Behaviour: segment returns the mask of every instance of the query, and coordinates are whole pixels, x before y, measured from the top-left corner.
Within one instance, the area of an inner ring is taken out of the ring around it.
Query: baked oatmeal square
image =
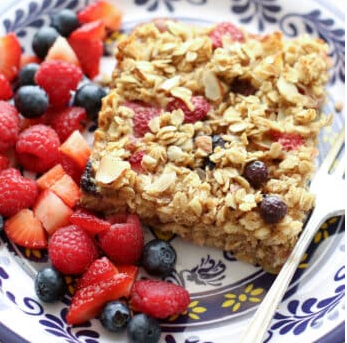
[[[137,213],[144,223],[164,231],[168,231],[201,245],[213,246],[233,252],[238,259],[261,265],[266,271],[277,272],[288,257],[301,231],[306,214],[314,205],[314,197],[306,186],[314,171],[317,139],[320,129],[331,122],[331,117],[322,115],[320,108],[325,98],[324,87],[328,80],[329,60],[327,56],[327,46],[322,40],[304,36],[286,40],[279,31],[262,36],[251,34],[227,22],[206,28],[191,26],[177,21],[163,20],[138,26],[120,43],[116,54],[117,66],[114,72],[111,91],[104,99],[94,140],[93,152],[82,181],[83,196],[81,202],[83,206],[109,214],[128,211]]]

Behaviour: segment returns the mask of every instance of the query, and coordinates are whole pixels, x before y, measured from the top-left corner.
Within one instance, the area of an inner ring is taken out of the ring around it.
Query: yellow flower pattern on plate
[[[189,318],[193,320],[199,320],[200,318],[199,314],[205,313],[208,310],[204,307],[199,305],[199,301],[195,300],[190,303],[187,310],[181,314],[182,316],[187,315],[188,315]],[[169,318],[169,321],[173,321],[177,319],[180,316],[178,315],[174,315]]]
[[[319,230],[316,234],[314,238],[314,243],[317,244],[322,240],[324,240],[328,238],[329,236],[329,231],[328,233],[329,225],[330,224],[335,224],[338,219],[339,218],[335,217],[328,220],[328,221],[322,224]]]
[[[222,307],[225,308],[231,307],[232,311],[232,312],[236,312],[241,308],[242,304],[248,302],[257,303],[261,301],[261,297],[257,297],[265,292],[263,288],[254,288],[254,286],[251,282],[251,284],[248,284],[244,290],[244,293],[239,294],[229,293],[224,295],[224,296],[227,300],[223,301]]]

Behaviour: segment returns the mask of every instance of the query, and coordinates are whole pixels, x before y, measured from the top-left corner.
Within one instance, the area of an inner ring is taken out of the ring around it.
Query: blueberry
[[[108,330],[113,332],[117,332],[122,331],[126,327],[131,315],[129,308],[123,303],[119,301],[113,301],[108,303],[107,303],[103,310],[101,314],[100,320],[103,326]]]
[[[224,149],[226,141],[225,143],[224,139],[219,135],[213,135],[212,138],[212,144],[213,150],[218,146],[222,148],[223,149]]]
[[[277,223],[284,218],[287,213],[287,205],[277,196],[273,196],[269,195],[271,196],[265,196],[259,206],[260,212],[261,215],[265,222],[272,224]]]
[[[19,71],[17,83],[18,88],[19,87],[27,85],[35,85],[36,83],[34,78],[36,73],[39,68],[39,64],[35,63],[30,63],[26,65]]]
[[[161,329],[157,320],[145,314],[137,314],[129,321],[127,329],[127,334],[129,343],[158,343],[160,338],[161,333]]]
[[[2,216],[0,214],[0,233],[3,229],[4,225],[4,221]]]
[[[210,156],[207,156],[203,161],[203,168],[207,169],[212,170],[215,168],[216,164],[215,162],[214,164],[214,162],[210,160]]]
[[[155,239],[145,244],[142,255],[142,265],[145,270],[150,274],[154,275],[163,276],[170,274],[174,269],[176,261],[176,253],[174,249],[168,242],[159,239]]]
[[[268,180],[268,169],[265,163],[261,161],[253,161],[246,166],[244,172],[244,176],[254,188],[258,188]]]
[[[95,195],[96,196],[98,194],[95,183],[93,182],[92,178],[93,170],[92,165],[90,161],[88,161],[83,174],[82,175],[80,182],[80,188],[81,188],[83,192]]]
[[[36,32],[33,38],[32,45],[33,50],[37,56],[41,59],[44,59],[47,54],[47,53],[50,48],[54,43],[59,34],[55,28],[51,27],[44,26]]]
[[[43,89],[38,86],[27,85],[19,88],[15,96],[15,105],[17,109],[24,117],[29,118],[36,118],[41,116],[47,111],[49,102],[48,101],[48,97],[46,93]]]
[[[77,91],[74,98],[74,105],[84,107],[88,115],[92,120],[96,120],[101,107],[101,99],[107,95],[106,91],[101,87],[93,83],[89,83],[84,85],[80,88]]]
[[[251,81],[246,79],[241,79],[237,78],[235,79],[234,79],[230,87],[230,90],[234,93],[238,93],[243,95],[244,96],[254,95],[256,93],[257,89],[252,85]]]
[[[36,293],[40,300],[49,303],[62,299],[65,293],[67,288],[66,283],[62,274],[52,267],[47,267],[38,272],[35,281],[35,289]]]
[[[56,13],[51,16],[51,26],[57,30],[62,36],[67,37],[76,29],[80,26],[76,13],[73,11],[68,9],[64,9]]]

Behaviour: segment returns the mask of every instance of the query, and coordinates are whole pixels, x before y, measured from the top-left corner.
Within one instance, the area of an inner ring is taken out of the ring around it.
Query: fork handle
[[[328,214],[322,218],[322,209],[317,209],[317,206],[313,211],[308,222],[292,252],[272,285],[269,291],[258,308],[247,328],[245,333],[239,343],[259,343],[263,342],[263,338],[268,328],[270,322],[280,302],[284,295],[302,257],[308,247],[316,232],[318,227],[327,219]],[[329,213],[330,218],[331,213]]]

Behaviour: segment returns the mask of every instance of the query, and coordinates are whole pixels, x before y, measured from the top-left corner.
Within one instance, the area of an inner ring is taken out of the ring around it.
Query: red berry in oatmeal
[[[211,108],[211,106],[205,98],[201,96],[193,96],[191,101],[195,109],[190,110],[186,104],[182,100],[177,98],[173,100],[167,105],[166,110],[170,112],[175,110],[180,109],[184,112],[185,119],[183,120],[187,123],[195,123],[196,121],[200,121],[204,119]]]
[[[233,24],[229,22],[224,22],[217,24],[214,29],[210,32],[210,37],[212,41],[213,48],[223,47],[222,46],[222,38],[225,36],[229,37],[232,41],[241,42],[245,41],[244,40],[244,33],[237,27]]]

